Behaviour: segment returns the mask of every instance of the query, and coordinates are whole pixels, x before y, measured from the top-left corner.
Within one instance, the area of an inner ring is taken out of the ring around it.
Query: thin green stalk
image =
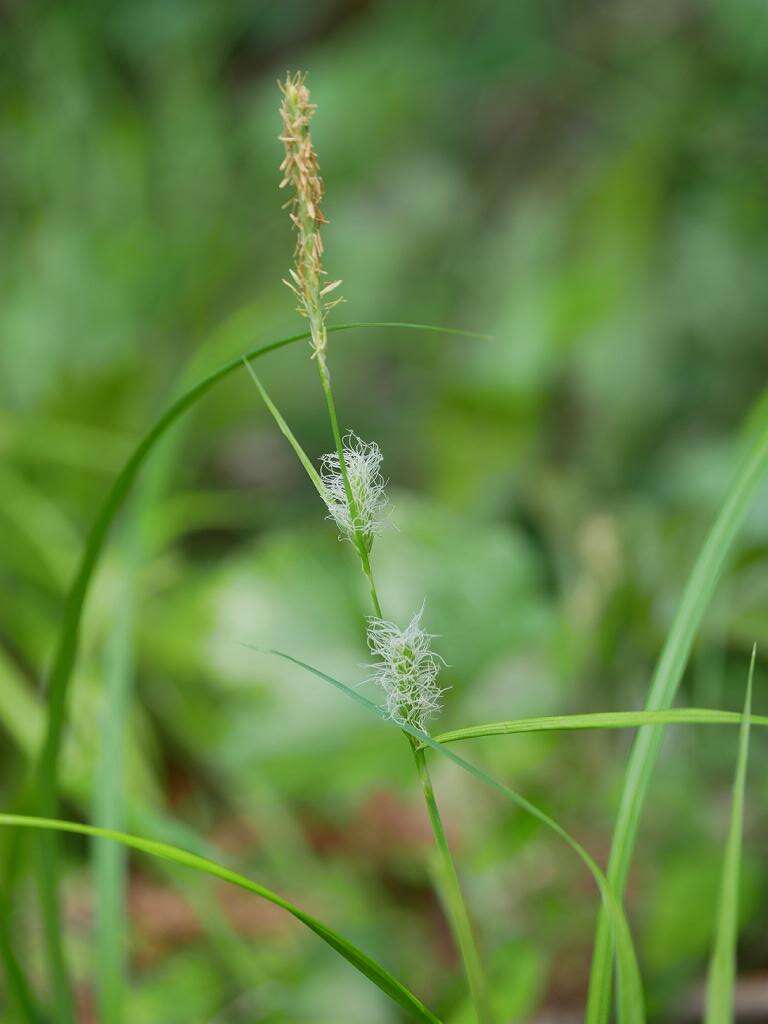
[[[418,750],[413,737],[405,733],[412,749],[422,787],[439,860],[439,887],[448,918],[462,958],[472,1000],[479,1024],[487,1024],[491,1020],[487,1003],[485,979],[475,938],[453,858],[444,831],[427,766],[422,752]],[[351,521],[354,525],[355,544],[364,574],[368,582],[375,616],[384,618],[374,579],[369,553],[369,547],[359,528],[358,508],[349,479],[330,377],[323,348],[316,348],[317,364],[328,411]]]
[[[708,971],[705,1024],[727,1024],[734,1020],[734,995],[736,972],[736,950],[738,935],[739,880],[742,846],[742,837],[750,727],[752,693],[756,655],[756,644],[751,657],[742,723],[740,728],[737,765],[733,789],[731,820],[726,845],[721,877],[716,935]]]
[[[412,735],[405,733],[412,751],[420,781],[435,841],[439,882],[438,888],[444,902],[445,910],[464,963],[471,996],[480,1024],[485,1024],[492,1019],[488,1003],[485,980],[472,925],[464,899],[458,875],[443,826],[425,756],[424,750]]]
[[[24,852],[20,843],[4,844],[0,847],[0,874],[4,883],[0,892],[0,958],[5,978],[5,988],[6,1004],[12,1021],[21,1021],[25,1024],[37,1024],[42,1019],[26,972],[15,952],[13,940],[14,888],[20,876]],[[25,697],[26,691],[21,686],[15,687],[10,662],[6,665],[3,658],[0,662],[0,690],[5,695]],[[27,715],[20,719],[6,716],[6,702],[0,706],[0,718],[6,726],[9,721],[16,727],[16,735],[22,734],[32,745],[37,741],[34,727],[30,728]]]
[[[423,790],[438,855],[439,870],[438,884],[451,927],[465,965],[471,997],[476,1007],[480,1024],[485,1024],[489,1020],[481,965],[467,909],[464,903],[457,873],[445,835],[425,759],[412,737],[405,733],[412,749]],[[345,483],[345,492],[350,510],[350,519],[355,527],[355,546],[360,556],[363,570],[370,583],[372,601],[377,616],[381,617],[381,608],[369,559],[368,546],[358,527],[358,509],[347,473],[331,384],[324,358],[317,351],[321,379],[328,407],[340,467]],[[262,398],[282,433],[287,439],[324,502],[329,503],[325,485],[284,418],[246,359],[246,366]]]
[[[480,961],[458,880],[458,875],[442,827],[426,764],[422,759],[420,767],[417,759],[420,777],[427,780],[429,793],[427,806],[442,864],[441,877],[448,879],[447,891],[443,895],[444,904],[465,965],[471,994],[477,1008],[478,1018],[483,1024],[488,1018],[484,1011],[484,999],[475,1000],[475,994],[484,991]],[[324,502],[328,503],[327,491],[323,482],[300,443],[248,362],[244,360],[264,402],[279,428],[290,444]],[[345,488],[351,520],[355,525],[355,546],[360,556],[363,570],[370,583],[372,601],[377,616],[381,617],[381,608],[370,563],[367,545],[357,525],[358,509],[347,477]],[[345,466],[342,444],[329,376],[323,359],[320,373],[328,406],[340,467]]]
[[[134,672],[133,640],[139,516],[138,509],[129,521],[125,549],[124,582],[114,625],[109,641],[105,662],[105,678],[98,768],[93,803],[95,824],[108,829],[122,829],[125,824],[125,764],[126,724],[129,715]],[[99,1018],[101,1024],[121,1024],[124,1018],[126,954],[124,905],[126,880],[126,850],[121,845],[96,838],[92,852],[97,896],[96,909],[96,951]]]
[[[61,870],[61,859],[58,852],[58,845],[50,834],[40,833],[34,845],[35,864],[40,879],[46,879],[39,889],[43,928],[43,937],[51,986],[51,995],[56,1014],[57,1024],[76,1024],[74,997],[65,953],[61,923],[61,907],[59,881]],[[48,793],[43,793],[39,804],[45,816],[55,810],[58,801],[48,798]]]
[[[368,548],[359,528],[358,507],[350,483],[332,388],[328,369],[322,352],[317,359],[318,369],[325,398],[345,492],[349,508],[351,521],[354,526],[355,545],[359,555],[363,571],[369,584],[371,598],[376,616],[382,618],[382,610],[374,580]]]

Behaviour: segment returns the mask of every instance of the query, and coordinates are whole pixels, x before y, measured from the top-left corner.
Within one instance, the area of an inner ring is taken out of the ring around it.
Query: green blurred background
[[[344,282],[340,320],[418,320],[492,333],[493,342],[392,330],[333,335],[330,355],[343,424],[382,444],[398,529],[376,542],[375,561],[386,611],[403,621],[426,598],[425,620],[449,666],[443,728],[506,717],[640,707],[684,582],[735,466],[745,421],[768,379],[767,14],[760,0],[566,3],[559,0],[232,2],[177,0],[59,4],[7,2],[2,17],[0,197],[5,270],[0,281],[1,801],[10,805],[41,731],[43,678],[60,622],[63,596],[99,502],[132,446],[181,386],[251,346],[302,329],[282,279],[291,260],[292,237],[278,192],[278,75],[303,67],[319,108],[314,133],[327,189],[327,269]],[[201,835],[230,864],[291,897],[381,959],[452,1024],[469,1022],[461,974],[429,877],[429,833],[404,740],[298,670],[248,650],[243,643],[279,646],[353,683],[363,678],[366,595],[358,570],[244,373],[215,388],[157,453],[115,535],[87,609],[66,758],[64,813],[194,845]],[[123,953],[98,939],[112,922],[116,854],[75,841],[66,843],[65,915],[82,1022],[104,1020],[97,1004],[121,997],[130,1024],[401,1021],[397,1009],[316,939],[269,905],[130,858]],[[585,993],[597,896],[583,868],[562,843],[445,764],[434,763],[435,780],[496,988],[500,1021],[577,1021]],[[733,729],[670,730],[650,796],[628,897],[654,1021],[696,1020],[710,937],[735,750]],[[584,734],[477,741],[464,752],[541,804],[604,861],[631,733]],[[763,490],[705,623],[679,701],[734,709],[742,703],[750,645],[768,641],[768,492]],[[768,756],[758,733],[750,764],[739,998],[755,1020],[768,1020],[768,870],[764,854]],[[312,457],[332,446],[316,376],[303,343],[262,360],[259,373]],[[31,882],[13,918],[20,949],[41,992],[45,978]],[[759,666],[755,710],[765,712]],[[120,955],[130,978],[120,996]]]

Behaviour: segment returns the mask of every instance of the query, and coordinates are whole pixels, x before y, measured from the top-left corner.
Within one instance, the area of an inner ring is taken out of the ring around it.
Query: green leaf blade
[[[278,427],[288,441],[324,503],[329,507],[330,499],[326,487],[310,459],[291,430],[288,424],[271,398],[266,389],[254,371],[249,360],[245,357],[243,361],[249,374],[254,382],[266,407],[273,417]]]
[[[557,716],[547,716],[488,723],[456,729],[434,736],[435,741],[444,744],[464,740],[506,735],[544,732],[639,728],[662,724],[729,725],[740,725],[744,721],[741,713],[712,709],[680,708],[661,711],[598,712]],[[768,716],[758,716],[750,715],[750,724],[763,727],[768,726]]]
[[[743,718],[740,730],[736,772],[733,787],[731,820],[724,854],[719,896],[716,934],[710,961],[707,983],[705,1023],[710,1024],[726,1024],[734,1020],[734,995],[736,971],[736,947],[738,935],[738,918],[739,884],[745,795],[751,719],[751,706],[756,654],[756,647],[753,647],[749,671]]]
[[[680,604],[657,665],[645,707],[646,711],[666,710],[671,706],[683,675],[695,637],[728,555],[768,466],[768,423],[762,422],[744,457],[723,505],[706,539],[686,585]],[[614,830],[607,874],[614,891],[622,898],[626,884],[643,807],[662,742],[665,726],[657,725],[641,730],[635,739],[628,763]],[[611,1004],[612,968],[611,934],[605,914],[601,909],[596,934],[589,988],[588,1017],[590,1024],[608,1024]]]
[[[57,819],[0,813],[0,826],[37,829],[78,834],[115,842],[145,854],[180,865],[227,882],[262,898],[286,911],[315,933],[415,1019],[433,1024],[441,1024],[440,1020],[412,993],[385,968],[336,931],[280,895],[252,880],[212,860],[163,842],[91,825]]]

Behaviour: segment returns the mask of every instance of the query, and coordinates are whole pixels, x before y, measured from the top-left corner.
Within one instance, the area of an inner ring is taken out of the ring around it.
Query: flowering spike
[[[321,477],[327,491],[327,503],[330,517],[334,520],[347,538],[354,542],[356,532],[361,535],[369,550],[374,537],[385,525],[384,515],[387,505],[384,480],[380,471],[383,456],[378,445],[374,442],[366,443],[350,430],[344,437],[343,453],[349,484],[356,511],[355,517],[351,514],[344,480],[341,471],[338,453],[334,452],[323,455],[321,459]]]
[[[295,284],[288,284],[299,300],[298,311],[309,320],[314,354],[324,364],[327,339],[325,321],[328,311],[341,300],[326,301],[325,297],[342,282],[322,286],[322,279],[326,273],[322,266],[323,246],[319,228],[326,221],[320,208],[324,190],[310,133],[310,123],[317,106],[311,103],[304,73],[299,72],[278,83],[283,95],[280,111],[284,127],[279,137],[285,148],[285,156],[279,168],[283,176],[279,188],[290,186],[293,194],[285,205],[296,231],[295,266],[290,272]]]
[[[374,663],[372,680],[382,687],[385,694],[387,711],[395,722],[410,724],[424,731],[428,720],[442,709],[441,694],[446,691],[436,683],[443,659],[431,650],[432,636],[420,627],[424,609],[423,605],[405,628],[401,629],[393,623],[376,617],[368,618],[367,638],[370,651],[377,659]]]

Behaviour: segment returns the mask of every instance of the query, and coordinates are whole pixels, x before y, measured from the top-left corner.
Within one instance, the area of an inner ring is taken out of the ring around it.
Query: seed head
[[[366,443],[350,430],[344,438],[343,451],[345,466],[355,508],[353,513],[349,504],[337,452],[325,454],[321,459],[321,477],[326,489],[329,518],[333,519],[347,538],[354,541],[356,532],[360,533],[369,550],[375,535],[386,525],[385,513],[387,506],[385,483],[380,471],[383,458],[380,448],[375,442]]]
[[[283,176],[279,188],[290,187],[292,193],[284,208],[288,209],[297,237],[293,266],[284,282],[298,298],[298,312],[309,320],[314,354],[323,362],[326,345],[325,316],[330,309],[343,299],[326,299],[342,282],[322,283],[326,275],[322,265],[323,245],[319,228],[326,221],[320,208],[324,190],[310,133],[310,123],[317,106],[311,102],[305,74],[298,72],[293,75],[287,72],[285,82],[277,82],[283,95],[280,111],[284,128],[279,137],[285,148],[285,156],[279,168]]]
[[[446,691],[438,685],[437,679],[443,659],[431,650],[432,636],[421,628],[423,605],[403,630],[391,622],[371,616],[368,621],[367,638],[370,651],[377,659],[373,665],[374,672],[372,679],[385,691],[387,712],[394,721],[409,724],[425,731],[427,721],[442,709],[441,694]]]

